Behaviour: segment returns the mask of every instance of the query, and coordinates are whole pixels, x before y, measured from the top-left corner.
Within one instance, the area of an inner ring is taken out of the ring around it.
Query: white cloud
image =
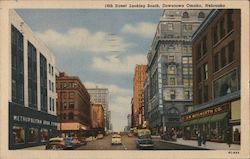
[[[140,23],[132,24],[127,24],[123,26],[122,31],[122,32],[127,33],[138,35],[145,38],[153,38],[154,35],[156,31],[157,24],[144,22],[138,22]]]
[[[88,82],[84,82],[85,87],[88,88],[95,88],[97,86],[100,88],[107,88],[109,89],[109,93],[112,95],[119,94],[128,95],[132,92],[131,91],[130,89],[122,88],[116,85],[112,84],[106,84],[98,83],[87,81]]]
[[[50,47],[57,51],[64,51],[66,50],[72,53],[76,50],[77,51],[83,52],[98,53],[112,53],[112,51],[118,51],[115,53],[118,53],[126,50],[127,48],[132,46],[133,44],[124,42],[124,39],[118,36],[114,36],[110,37],[108,33],[100,31],[98,32],[90,32],[88,29],[84,28],[72,28],[67,31],[68,32],[63,33],[55,31],[50,29],[43,32],[38,32],[37,35]]]
[[[94,57],[92,61],[92,65],[91,67],[96,70],[103,71],[115,74],[132,74],[134,71],[135,65],[138,64],[146,64],[146,55],[140,54],[136,54],[127,56],[126,57],[121,59],[114,55],[108,56],[105,58],[98,57]]]

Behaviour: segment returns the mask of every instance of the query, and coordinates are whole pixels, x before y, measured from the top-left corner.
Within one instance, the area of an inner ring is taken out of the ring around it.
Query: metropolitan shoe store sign
[[[13,121],[22,122],[36,124],[44,125],[53,126],[57,126],[57,123],[55,122],[44,120],[39,119],[30,117],[22,116],[18,115],[14,115],[13,117]]]

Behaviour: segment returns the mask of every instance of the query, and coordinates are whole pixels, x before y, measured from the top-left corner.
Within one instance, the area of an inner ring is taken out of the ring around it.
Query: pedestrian
[[[207,135],[206,131],[203,131],[202,138],[203,145],[205,146],[206,144],[207,139]]]
[[[226,134],[226,138],[225,138],[227,143],[230,149],[232,142],[232,135],[230,129],[227,129]]]
[[[202,138],[201,140],[201,135],[200,131],[197,131],[197,136],[198,146],[201,146]]]

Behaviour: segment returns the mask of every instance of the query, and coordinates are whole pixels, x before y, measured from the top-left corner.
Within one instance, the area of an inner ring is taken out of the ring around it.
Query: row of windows
[[[207,50],[207,37],[205,36],[197,46],[196,48],[197,56],[197,60],[204,56],[206,54]]]
[[[233,10],[227,10],[227,11],[224,17],[221,18],[214,26],[212,30],[213,30],[213,44],[215,44],[227,34],[225,33],[229,33],[232,29],[233,31],[234,26],[233,17]]]
[[[37,128],[29,128],[28,131],[25,131],[25,127],[20,125],[14,125],[12,129],[12,132],[13,144],[24,144],[25,142],[25,137],[27,132],[28,138],[28,143],[34,143],[43,142],[47,142],[49,137],[49,134],[48,129],[42,128],[40,130]]]
[[[65,110],[70,109],[74,109],[75,107],[75,102],[71,101],[72,102],[63,102],[63,109]]]
[[[220,51],[215,54],[213,58],[214,58],[214,72],[216,72],[222,68],[229,64],[233,61],[235,57],[234,58],[235,47],[234,40],[230,42],[227,46],[223,47]]]

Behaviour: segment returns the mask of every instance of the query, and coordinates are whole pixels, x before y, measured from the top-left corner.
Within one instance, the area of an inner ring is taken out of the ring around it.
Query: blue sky
[[[70,75],[74,75],[79,76],[83,83],[87,88],[96,86],[109,88],[111,96],[110,106],[111,114],[111,121],[115,131],[121,131],[127,124],[127,114],[131,113],[131,105],[130,103],[133,92],[133,72],[136,64],[146,64],[146,56],[152,42],[153,38],[162,10],[115,10],[93,9],[76,9],[72,10],[58,9],[23,9],[16,11],[38,36],[48,47],[54,54],[56,58],[56,64],[59,70],[63,71]]]

